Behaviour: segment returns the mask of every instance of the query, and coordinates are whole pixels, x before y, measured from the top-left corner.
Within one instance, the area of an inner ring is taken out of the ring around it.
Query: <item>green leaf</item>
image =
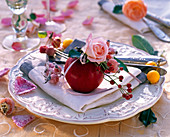
[[[120,63],[119,67],[123,67],[123,70],[127,71],[125,72],[129,72],[129,71],[125,64],[121,61],[115,57],[113,58],[119,63]]]
[[[139,35],[133,35],[132,37],[132,41],[133,45],[137,48],[145,51],[152,55],[156,54],[155,53],[154,49],[153,48],[150,44],[143,36]]]
[[[69,55],[68,56],[73,58],[77,57],[78,59],[80,56],[82,54],[75,49],[73,49],[69,51]]]
[[[118,14],[123,14],[122,9],[122,5],[116,5],[113,10],[113,13]]]
[[[139,119],[145,126],[146,128],[149,124],[154,123],[157,121],[157,118],[156,118],[154,113],[152,112],[151,107],[150,109],[143,111],[140,113]]]
[[[35,20],[36,18],[36,14],[35,13],[31,13],[30,15],[30,19]]]

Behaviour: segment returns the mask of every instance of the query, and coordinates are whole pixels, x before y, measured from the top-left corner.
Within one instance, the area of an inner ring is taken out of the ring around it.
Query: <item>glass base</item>
[[[66,28],[65,24],[61,23],[63,24],[59,23],[57,23],[53,21],[48,21],[44,24],[46,25],[43,25],[40,29],[40,30],[47,31],[51,31],[56,33],[57,34],[64,32],[66,29]]]
[[[40,43],[40,39],[38,38],[27,38],[29,37],[16,38],[16,35],[9,35],[5,37],[2,43],[3,47],[7,49],[12,51],[16,51],[17,50],[13,47],[12,46],[13,43],[17,42],[21,43],[22,46],[17,48],[21,49],[18,51],[22,52],[30,50],[37,47],[37,45],[38,47]]]

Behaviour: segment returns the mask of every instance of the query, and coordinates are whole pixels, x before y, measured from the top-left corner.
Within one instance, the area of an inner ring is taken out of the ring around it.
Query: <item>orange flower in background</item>
[[[146,16],[147,11],[147,7],[145,3],[141,0],[128,0],[128,2],[127,0],[123,6],[123,10],[122,10],[124,15],[134,21],[138,21],[144,17],[145,16]]]

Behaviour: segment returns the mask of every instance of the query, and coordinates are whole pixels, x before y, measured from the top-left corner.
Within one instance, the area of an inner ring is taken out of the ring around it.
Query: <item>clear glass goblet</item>
[[[40,39],[38,38],[29,38],[26,36],[27,22],[27,18],[24,12],[25,12],[27,5],[27,0],[6,0],[7,4],[9,8],[12,12],[13,13],[12,20],[12,27],[15,33],[16,34],[12,34],[5,37],[2,43],[3,47],[5,48],[13,51],[16,50],[12,45],[15,43],[19,43],[20,47],[16,47],[19,49],[17,50],[21,52],[25,51],[30,50],[38,46],[40,42]]]
[[[46,6],[47,4],[46,8],[47,7],[46,13],[47,23],[46,21],[45,25],[44,25],[39,29],[46,31],[51,31],[56,33],[57,34],[64,32],[66,29],[66,27],[64,23],[57,23],[53,21],[52,21],[50,13],[50,0],[46,0]]]

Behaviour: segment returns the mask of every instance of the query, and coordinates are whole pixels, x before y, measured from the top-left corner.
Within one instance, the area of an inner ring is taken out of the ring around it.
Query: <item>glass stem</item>
[[[26,38],[25,35],[27,27],[27,19],[25,15],[25,13],[24,13],[17,15],[18,14],[13,14],[12,19],[12,27],[16,34],[16,37],[19,38]]]
[[[51,21],[50,12],[50,0],[46,0],[47,10],[47,21]]]

